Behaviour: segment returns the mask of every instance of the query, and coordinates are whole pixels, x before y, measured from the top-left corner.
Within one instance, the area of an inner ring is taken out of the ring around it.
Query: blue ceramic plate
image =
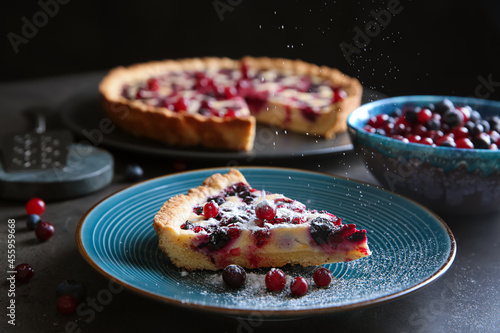
[[[266,270],[248,270],[246,286],[236,291],[225,288],[220,272],[186,272],[173,266],[158,249],[156,234],[152,226],[153,218],[164,202],[174,195],[187,193],[190,188],[199,186],[203,180],[216,172],[224,173],[228,169],[207,169],[176,174],[146,181],[121,191],[105,199],[92,208],[80,221],[76,236],[79,249],[84,258],[100,273],[134,291],[152,298],[180,306],[238,316],[258,313],[264,318],[300,316],[345,310],[366,306],[400,297],[424,286],[441,276],[452,264],[456,251],[456,245],[452,233],[441,219],[425,208],[400,196],[370,186],[325,174],[282,168],[239,168],[253,187],[283,194],[303,202],[311,209],[325,209],[342,218],[344,223],[354,223],[367,230],[369,245],[373,253],[370,257],[351,262],[325,265],[333,272],[333,283],[327,289],[316,287],[312,281],[312,273],[316,267],[285,267],[289,280],[296,275],[303,275],[310,283],[310,291],[304,296],[299,298],[291,297],[288,287],[280,293],[266,292],[264,281]]]

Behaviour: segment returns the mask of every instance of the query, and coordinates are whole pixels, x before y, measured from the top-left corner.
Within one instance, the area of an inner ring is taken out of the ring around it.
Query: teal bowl
[[[350,136],[357,153],[363,157],[369,170],[385,188],[413,199],[440,214],[479,214],[500,211],[500,150],[466,149],[432,146],[414,143],[408,143],[365,131],[363,127],[371,117],[384,113],[388,114],[396,108],[410,103],[421,107],[447,98],[457,106],[469,105],[480,113],[483,118],[500,114],[500,102],[473,98],[444,96],[402,96],[379,100],[363,105],[351,113],[347,121]]]

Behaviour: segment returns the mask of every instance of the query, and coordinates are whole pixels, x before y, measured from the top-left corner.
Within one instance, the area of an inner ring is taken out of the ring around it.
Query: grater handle
[[[24,111],[24,114],[33,121],[34,125],[34,130],[37,134],[41,134],[45,132],[46,130],[46,109],[42,108],[29,108]]]

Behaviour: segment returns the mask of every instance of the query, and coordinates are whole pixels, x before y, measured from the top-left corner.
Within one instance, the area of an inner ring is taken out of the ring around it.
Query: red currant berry
[[[26,263],[16,265],[15,270],[16,271],[15,276],[16,280],[22,282],[28,282],[33,276],[35,272],[33,268],[28,264]]]
[[[241,232],[241,230],[239,228],[235,227],[229,227],[227,233],[229,237],[234,238],[239,236]]]
[[[408,139],[407,139],[401,135],[399,134],[395,134],[391,136],[391,138],[401,141],[403,141],[407,143],[408,141],[409,143]]]
[[[175,111],[186,111],[188,107],[189,102],[187,98],[183,97],[182,97],[177,100],[178,101],[173,104]]]
[[[237,82],[236,87],[239,93],[241,94],[241,93],[250,91],[252,87],[252,85],[249,80],[243,79],[242,79]]]
[[[440,138],[439,137],[436,141],[436,144],[439,146],[441,146],[442,143],[446,141],[454,142],[454,138],[453,135],[445,135]]]
[[[45,241],[52,237],[55,231],[54,227],[51,223],[47,222],[40,222],[37,226],[35,230],[35,234],[38,239],[42,241]]]
[[[224,90],[224,94],[227,99],[229,99],[233,98],[237,96],[237,91],[235,87],[225,87]]]
[[[410,125],[407,120],[403,117],[399,117],[396,121],[396,125],[400,124],[404,125],[405,128],[410,126]]]
[[[410,141],[408,142],[414,143],[418,143],[421,139],[422,138],[418,135],[410,135],[406,138]]]
[[[460,126],[461,127],[457,127],[452,130],[451,133],[453,133],[455,140],[457,140],[463,138],[467,138],[469,135],[469,131],[466,127]]]
[[[204,205],[203,212],[206,219],[213,218],[214,218],[218,215],[219,211],[219,207],[217,203],[216,202],[212,200]]]
[[[266,199],[264,199],[257,204],[255,208],[256,217],[262,220],[272,220],[276,215],[276,206],[271,202]]]
[[[146,95],[143,89],[144,88],[139,88],[136,93],[135,98],[136,99],[143,99],[147,96],[144,95]]]
[[[43,200],[39,198],[32,198],[27,202],[26,207],[26,211],[29,215],[34,214],[39,215],[43,213],[45,209],[45,204]]]
[[[241,74],[243,79],[247,79],[249,77],[248,74],[249,66],[247,64],[243,63],[241,65]]]
[[[236,112],[232,109],[227,109],[224,115],[224,118],[234,118],[236,116]]]
[[[228,265],[223,271],[222,276],[224,283],[228,286],[232,288],[238,288],[242,286],[245,282],[246,278],[246,272],[241,266],[232,264],[233,265]]]
[[[291,291],[293,295],[298,296],[302,296],[306,294],[308,290],[308,283],[303,277],[297,276],[292,282],[290,286]]]
[[[412,132],[415,135],[419,136],[424,137],[428,135],[427,132],[428,132],[426,127],[420,124],[418,124],[413,127]]]
[[[474,148],[474,146],[472,142],[469,138],[462,138],[455,141],[456,145],[457,148],[472,149]]]
[[[281,269],[273,268],[266,274],[265,280],[266,286],[268,290],[273,291],[278,291],[282,290],[285,286],[286,282],[286,275]]]
[[[406,132],[406,127],[403,123],[397,122],[396,122],[393,129],[393,133],[396,134],[402,135],[403,134]]]
[[[390,117],[386,114],[377,114],[379,115],[375,116],[375,128],[380,128],[386,123],[389,118]]]
[[[390,122],[383,124],[382,128],[386,134],[386,136],[391,136],[393,134],[394,130],[394,123],[388,123]]]
[[[197,226],[193,228],[193,232],[198,233],[203,231],[204,229],[203,227]]]
[[[471,117],[471,113],[472,109],[468,106],[463,106],[465,107],[461,107],[457,109],[463,114],[463,118],[464,118],[463,122],[466,123],[470,120]]]
[[[332,103],[335,103],[341,101],[347,97],[347,92],[341,89],[335,89],[333,93]]]
[[[314,273],[313,274],[313,279],[316,285],[320,287],[328,286],[331,283],[332,279],[332,272],[324,267],[319,267],[321,268],[316,269]]]
[[[363,128],[366,132],[371,133],[375,133],[376,130],[370,125],[365,125]]]
[[[440,130],[431,130],[426,134],[434,141],[436,141],[444,136],[444,133]]]
[[[202,100],[200,103],[200,109],[210,109],[212,108],[212,104],[210,100]]]
[[[492,130],[489,134],[491,138],[491,142],[493,143],[497,143],[500,139],[500,134],[496,131]]]
[[[426,124],[432,117],[433,115],[431,110],[427,109],[424,108],[419,111],[417,115],[418,122],[422,124]]]
[[[56,305],[57,309],[61,314],[68,315],[74,313],[78,305],[78,302],[76,298],[72,296],[67,294],[63,294],[57,298]]]
[[[157,79],[153,78],[152,78],[147,81],[147,83],[148,89],[153,91],[157,91],[159,88],[159,81]]]
[[[425,137],[421,139],[418,143],[428,145],[433,145],[434,143],[434,141],[429,137]]]

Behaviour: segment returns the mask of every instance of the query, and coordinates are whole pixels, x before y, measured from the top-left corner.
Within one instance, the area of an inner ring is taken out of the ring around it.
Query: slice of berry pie
[[[309,210],[304,204],[280,194],[274,194],[252,188],[238,170],[231,169],[226,175],[215,174],[205,180],[201,186],[189,190],[188,195],[178,195],[168,200],[162,207],[155,217],[153,225],[159,238],[159,247],[171,260],[176,266],[189,270],[203,269],[210,270],[222,269],[230,264],[236,264],[246,268],[269,267],[279,267],[289,264],[299,264],[304,266],[349,261],[365,257],[371,254],[367,243],[366,230],[358,230],[354,224],[342,224],[340,218],[326,211]]]
[[[100,87],[104,108],[110,118],[118,125],[134,135],[153,139],[177,146],[203,146],[209,148],[248,151],[252,149],[256,122],[266,124],[276,129],[283,129],[301,133],[331,138],[338,133],[346,130],[346,119],[349,113],[360,105],[362,88],[358,81],[343,74],[334,68],[322,67],[296,60],[246,57],[240,60],[224,58],[200,58],[152,62],[114,69],[102,80]]]

